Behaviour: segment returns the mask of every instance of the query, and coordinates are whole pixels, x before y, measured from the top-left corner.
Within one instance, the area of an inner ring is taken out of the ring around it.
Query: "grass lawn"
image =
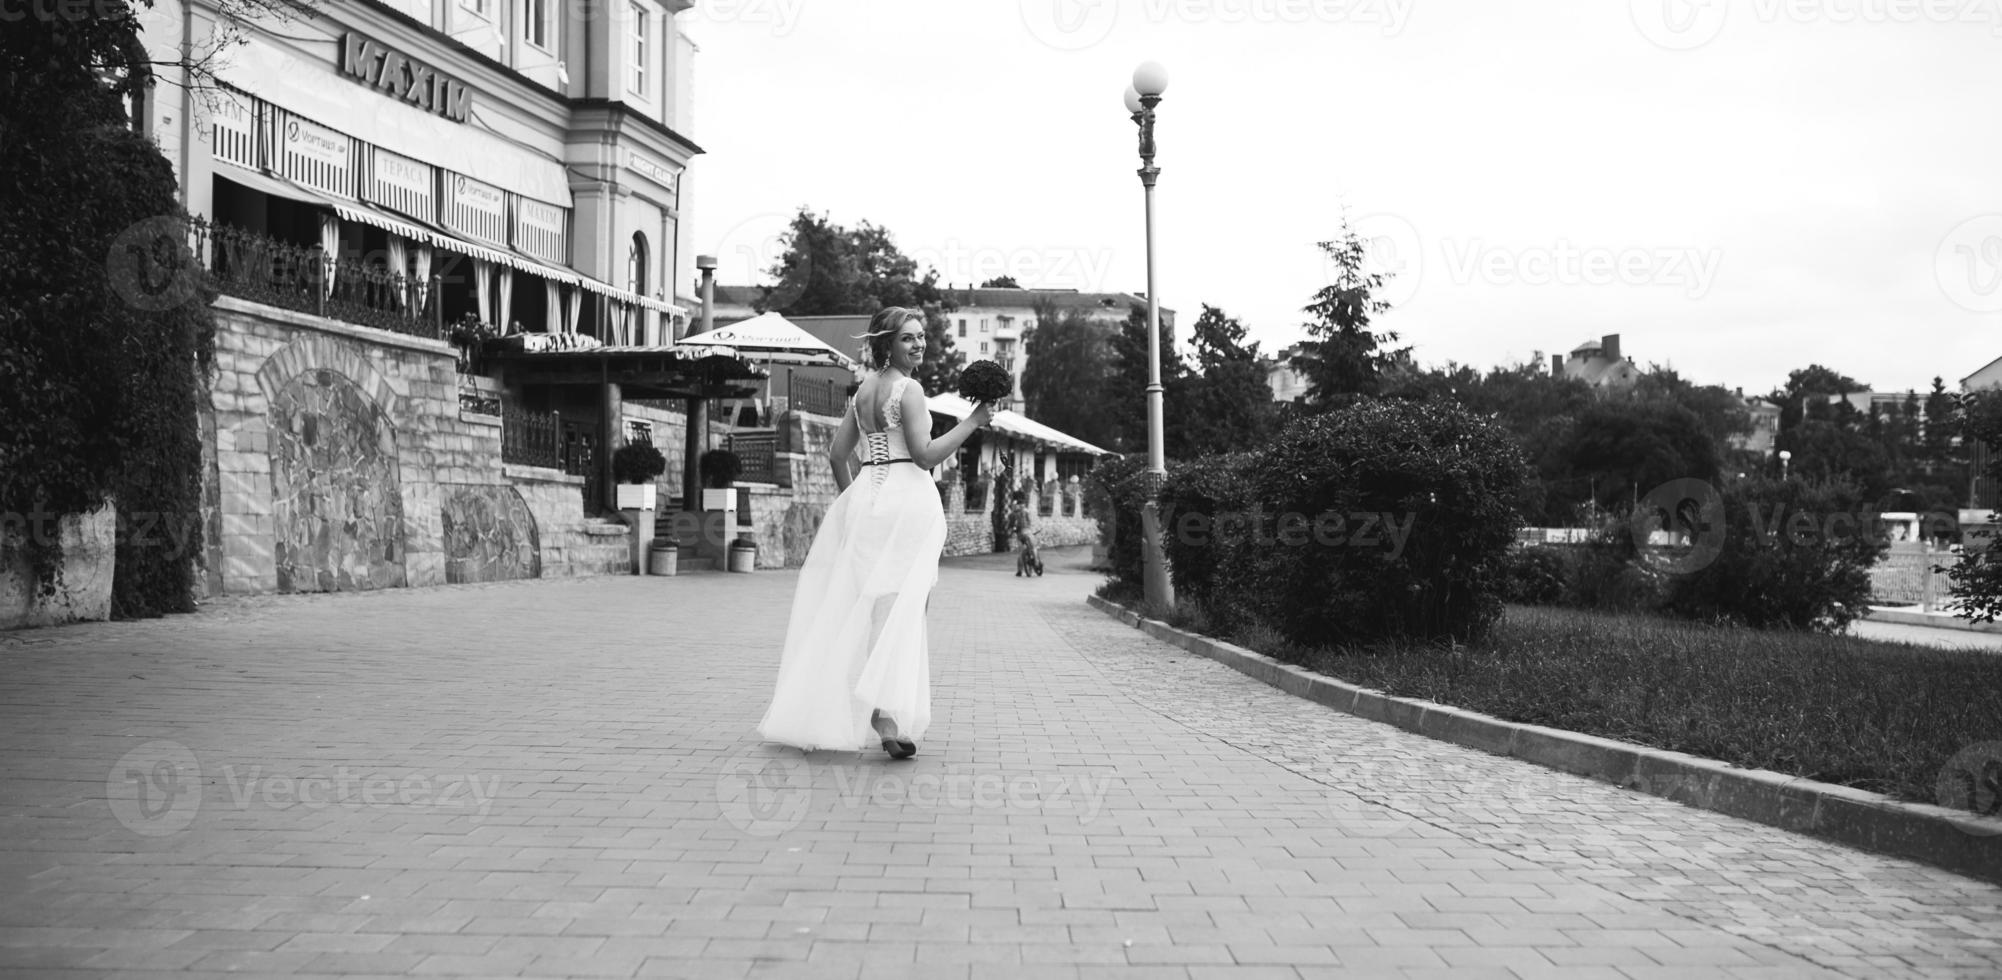
[[[2002,654],[1937,649],[1848,637],[1716,627],[1641,615],[1511,605],[1493,633],[1480,644],[1455,648],[1427,645],[1302,649],[1259,627],[1222,639],[1360,686],[1469,709],[1506,720],[1582,732],[1871,791],[1910,801],[1937,803],[1936,780],[1948,759],[1974,743],[2002,740]],[[1177,610],[1165,618],[1174,626],[1208,634],[1200,611]],[[1138,607],[1137,596],[1108,591],[1106,597]]]

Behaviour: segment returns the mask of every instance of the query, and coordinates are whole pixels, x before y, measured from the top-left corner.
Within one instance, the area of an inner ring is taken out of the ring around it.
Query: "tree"
[[[1192,328],[1192,344],[1195,360],[1194,372],[1181,378],[1182,391],[1177,399],[1177,425],[1171,430],[1177,443],[1175,455],[1184,458],[1252,449],[1269,438],[1276,415],[1270,387],[1257,343],[1246,344],[1246,328],[1218,308],[1203,304],[1201,313]]]
[[[1015,278],[1007,275],[1003,275],[988,280],[980,284],[980,288],[1003,288],[1018,289],[1022,288]]]
[[[1806,418],[1818,417],[1825,418],[1833,411],[1824,396],[1849,394],[1870,389],[1868,385],[1819,364],[1813,364],[1808,367],[1790,372],[1786,386],[1773,392],[1771,399],[1782,407],[1780,428],[1783,433]]]
[[[1548,456],[1544,463],[1554,477],[1559,500],[1589,499],[1601,510],[1624,514],[1640,496],[1669,481],[1686,478],[1709,481],[1717,478],[1721,464],[1717,446],[1695,413],[1677,404],[1657,401],[1606,401],[1589,406],[1542,449]]]
[[[1985,552],[1965,552],[1949,570],[1953,595],[1963,605],[1958,615],[1976,622],[1992,622],[2002,615],[2002,545],[1991,542]],[[1961,396],[1957,399],[1954,417],[1965,444],[1979,443],[1986,448],[1986,463],[1980,474],[1990,481],[2002,480],[2002,392],[1989,390]],[[1992,520],[1987,528],[1992,536],[2002,529],[2002,525]]]
[[[1307,401],[1315,411],[1327,411],[1379,391],[1382,371],[1410,349],[1384,350],[1381,345],[1398,340],[1395,332],[1373,333],[1370,329],[1371,318],[1389,311],[1391,304],[1374,296],[1388,281],[1385,275],[1365,271],[1366,244],[1345,219],[1338,240],[1317,243],[1339,270],[1335,282],[1321,289],[1304,311],[1314,318],[1304,326],[1309,338],[1293,361],[1308,381]]]
[[[1114,442],[1114,420],[1103,399],[1111,369],[1111,327],[1078,308],[1060,309],[1046,299],[1034,306],[1035,325],[1024,335],[1023,346],[1026,361],[1021,384],[1028,414],[1034,419],[1096,445],[1111,447]]]
[[[138,41],[139,23],[129,4],[107,0],[96,4],[52,6],[58,15],[17,18],[0,32],[0,366],[0,513],[29,516],[28,535],[16,541],[46,590],[52,590],[62,555],[54,522],[114,502],[121,514],[114,549],[112,613],[122,618],[193,609],[194,561],[200,557],[201,441],[196,413],[204,395],[200,373],[212,360],[214,329],[205,281],[190,255],[172,167],[153,143],[126,124],[125,101],[149,84],[153,67]]]
[[[760,312],[772,311],[791,316],[838,315],[872,315],[885,307],[898,306],[924,310],[926,315],[927,341],[925,360],[914,374],[927,391],[937,393],[953,389],[965,356],[956,350],[946,314],[956,308],[949,295],[938,287],[938,271],[929,268],[919,276],[916,261],[900,253],[889,230],[865,221],[851,230],[802,206],[786,232],[783,252],[770,271],[777,284],[763,287],[755,306]]]
[[[1111,449],[1120,453],[1149,451],[1147,398],[1149,385],[1147,307],[1135,302],[1129,309],[1129,316],[1111,340],[1110,372],[1099,400],[1110,414]],[[1186,369],[1175,351],[1173,329],[1165,315],[1159,323],[1160,380],[1163,386],[1164,422],[1172,418],[1178,425],[1188,417],[1171,406],[1170,395],[1177,391]]]

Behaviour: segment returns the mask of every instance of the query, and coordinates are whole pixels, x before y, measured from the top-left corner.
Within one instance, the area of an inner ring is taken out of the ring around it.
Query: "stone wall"
[[[510,471],[502,462],[499,419],[460,411],[456,350],[448,344],[365,328],[224,296],[216,301],[218,370],[204,415],[205,513],[210,592],[337,591],[631,571],[621,526],[584,518],[578,478]]]
[[[37,516],[0,523],[0,629],[47,626],[71,622],[103,620],[109,618],[115,560],[116,508],[109,504],[89,514],[67,516],[58,521]],[[19,545],[36,534],[55,536],[64,555],[58,567],[54,594],[42,595],[40,585]]]

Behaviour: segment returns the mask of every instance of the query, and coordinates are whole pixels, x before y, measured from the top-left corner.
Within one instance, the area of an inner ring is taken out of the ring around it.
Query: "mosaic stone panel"
[[[445,488],[442,516],[446,582],[451,584],[539,578],[541,574],[540,552],[536,522],[522,496],[511,486],[470,485]]]
[[[406,584],[404,527],[394,430],[363,391],[346,375],[326,369],[304,371],[284,385],[269,405],[269,449],[272,470],[274,551],[278,587],[282,592],[346,591],[399,587]]]

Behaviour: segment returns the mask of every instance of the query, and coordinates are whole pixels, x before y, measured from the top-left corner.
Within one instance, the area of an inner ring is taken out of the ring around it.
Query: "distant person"
[[[867,335],[867,366],[873,370],[850,401],[828,454],[840,493],[823,519],[800,573],[772,702],[757,730],[767,739],[805,749],[860,750],[873,733],[893,759],[910,758],[931,719],[926,612],[948,530],[940,496],[927,472],[954,456],[965,440],[992,418],[993,407],[983,402],[949,432],[934,440],[924,390],[910,375],[925,357],[926,321],[921,310],[890,307],[873,316]],[[859,446],[865,450],[864,477],[850,470]]]
[[[1033,529],[1033,515],[1029,506],[1026,492],[1018,490],[1014,495],[1012,512],[1009,519],[1010,529],[1018,548],[1017,578],[1033,574],[1039,576],[1043,574],[1043,566],[1037,551]]]

